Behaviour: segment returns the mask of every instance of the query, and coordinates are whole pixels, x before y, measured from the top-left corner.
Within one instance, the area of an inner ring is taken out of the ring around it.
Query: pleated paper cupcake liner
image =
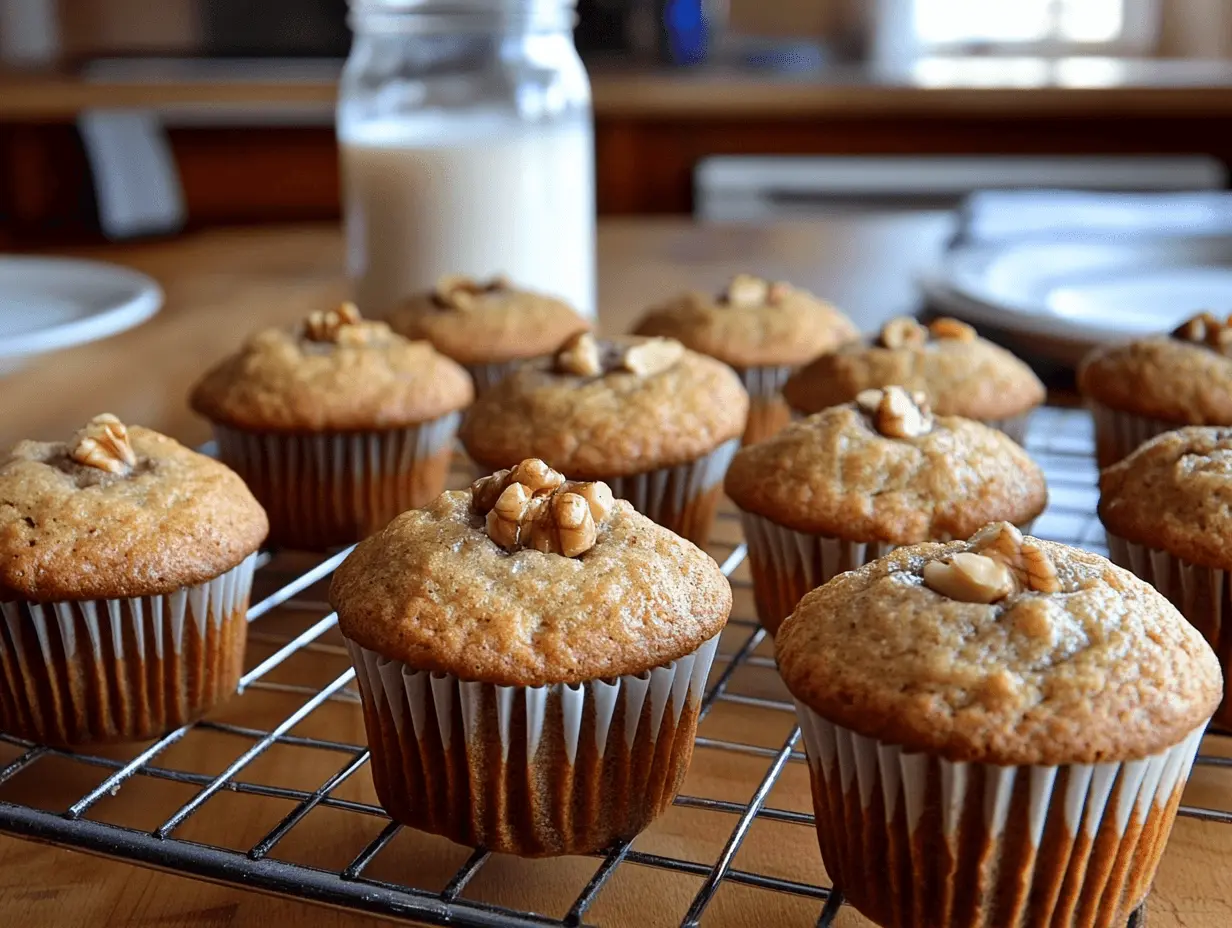
[[[1001,419],[987,420],[981,420],[986,425],[1004,433],[1020,446],[1025,446],[1030,419],[1034,410],[1029,410],[1026,412],[1016,416]]]
[[[43,603],[13,601],[0,603],[0,730],[40,743],[67,745],[147,740],[195,720],[234,694],[241,674],[247,629],[246,617],[255,566],[255,554],[231,570],[206,583],[167,594],[135,598]]]
[[[1100,469],[1106,468],[1128,456],[1140,446],[1157,435],[1183,427],[1183,423],[1169,422],[1117,411],[1090,400],[1088,404],[1094,421],[1097,464]]]
[[[791,530],[753,513],[741,511],[740,515],[748,548],[748,560],[753,582],[754,596],[759,621],[773,635],[806,594],[839,574],[866,564],[891,552],[896,545],[885,542],[857,542]]]
[[[1232,630],[1225,625],[1232,614],[1232,584],[1227,571],[1194,564],[1165,551],[1134,543],[1110,532],[1105,532],[1112,562],[1131,571],[1164,595],[1207,640],[1218,656],[1226,679],[1232,674]],[[1232,732],[1232,700],[1226,695],[1212,719],[1212,726],[1226,732]]]
[[[773,635],[807,593],[838,575],[872,562],[891,553],[898,546],[888,542],[857,542],[816,534],[794,531],[759,515],[741,510],[740,516],[747,545],[747,554],[759,622]],[[1023,534],[1029,535],[1034,519],[1018,525]]]
[[[792,412],[782,395],[782,389],[795,368],[788,366],[760,366],[735,369],[750,397],[750,407],[743,444],[748,445],[771,437],[787,425],[792,420]]]
[[[945,761],[866,737],[830,723],[797,701],[797,709],[808,756],[820,847],[827,872],[857,910],[886,928],[1009,928],[1059,924],[1076,928],[1119,928],[1148,894],[1202,736],[1200,727],[1174,747],[1141,760],[1052,766],[999,766]]]
[[[687,771],[692,753],[700,703],[718,642],[717,634],[693,653],[645,673],[579,684],[535,687],[500,686],[462,680],[453,675],[420,671],[347,641],[362,697],[374,781],[381,804],[396,821],[467,845],[532,857],[590,853],[635,835],[669,807]]]
[[[739,438],[724,443],[708,454],[691,462],[629,476],[605,478],[615,496],[627,500],[640,512],[652,520],[700,546],[707,544],[722,491],[722,483],[728,467],[740,445]]]
[[[496,386],[528,360],[516,360],[496,363],[466,365],[466,369],[473,380],[476,396],[481,395]]]
[[[409,428],[347,433],[287,434],[245,432],[214,424],[220,459],[240,475],[270,516],[270,544],[319,551],[350,544],[380,530],[401,512],[426,505],[444,489],[450,465],[454,436],[462,415],[454,413]]]

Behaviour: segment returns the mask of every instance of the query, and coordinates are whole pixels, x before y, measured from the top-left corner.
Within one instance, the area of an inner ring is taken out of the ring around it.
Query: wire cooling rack
[[[483,926],[659,925],[732,925],[755,904],[759,924],[832,924],[842,905],[841,893],[821,884],[805,764],[790,702],[776,674],[765,634],[755,622],[737,519],[729,508],[721,512],[712,549],[736,590],[736,609],[722,640],[704,699],[693,767],[673,808],[640,837],[592,858],[529,861],[467,849],[393,824],[374,799],[354,678],[324,596],[325,583],[346,552],[318,562],[263,554],[250,621],[249,665],[238,697],[207,720],[175,731],[152,743],[83,753],[52,749],[0,734],[0,832],[236,886],[420,923]],[[1080,411],[1047,409],[1036,416],[1027,446],[1050,479],[1051,501],[1034,534],[1103,552],[1103,534],[1094,515],[1096,496],[1090,420]],[[1199,764],[1226,778],[1203,796],[1232,795],[1232,761],[1217,752],[1201,754]],[[1228,809],[1182,804],[1181,816],[1232,825]],[[467,481],[460,467],[454,482]]]

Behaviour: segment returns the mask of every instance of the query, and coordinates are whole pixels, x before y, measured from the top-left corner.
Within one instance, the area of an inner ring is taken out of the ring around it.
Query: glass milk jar
[[[354,43],[341,80],[338,122],[349,271],[356,301],[366,314],[379,315],[404,295],[429,288],[444,275],[460,274],[483,279],[504,273],[518,286],[563,297],[584,314],[594,316],[595,217],[593,130],[588,77],[572,41],[575,0],[350,0]]]

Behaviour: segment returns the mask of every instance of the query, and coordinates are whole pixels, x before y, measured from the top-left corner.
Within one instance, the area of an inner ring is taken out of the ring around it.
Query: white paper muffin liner
[[[1232,676],[1232,630],[1227,627],[1228,618],[1232,616],[1232,588],[1227,571],[1195,564],[1162,550],[1131,542],[1106,530],[1106,536],[1111,560],[1149,583],[1170,601],[1206,639],[1219,658],[1225,678]],[[1232,700],[1226,695],[1216,712],[1211,724],[1225,732],[1232,731]]]
[[[1053,766],[1002,766],[947,761],[859,735],[827,721],[796,700],[813,788],[819,842],[827,871],[852,904],[878,924],[900,928],[987,928],[1016,925],[1121,926],[1148,893],[1205,728],[1200,726],[1172,748],[1140,760]]]
[[[605,478],[615,496],[628,501],[640,512],[652,520],[703,547],[708,540],[725,473],[740,445],[740,439],[732,439],[692,462],[629,476]]]
[[[233,694],[240,678],[247,629],[246,616],[255,567],[255,553],[231,570],[207,582],[168,594],[134,598],[37,603],[23,600],[0,603],[0,730],[39,742],[65,745],[149,739],[190,722]]]
[[[462,415],[456,412],[407,428],[345,433],[284,434],[248,432],[214,424],[220,459],[241,476],[270,516],[270,543],[314,551],[350,544],[378,531],[401,512],[427,504],[443,490],[447,477],[453,440]]]
[[[718,641],[716,634],[693,653],[641,674],[589,681],[582,684],[533,687],[501,686],[463,680],[454,675],[417,670],[347,640],[363,701],[374,780],[382,804],[394,819],[467,845],[530,856],[587,853],[636,834],[671,803],[689,766],[700,704]]]
[[[789,366],[757,366],[735,369],[750,397],[749,415],[743,441],[747,445],[770,438],[788,424],[792,418],[791,410],[782,395],[783,387],[795,369]]]
[[[534,359],[521,359],[510,361],[493,363],[465,365],[467,371],[473,380],[476,396],[486,392],[496,386],[523,364]]]
[[[748,558],[753,581],[754,597],[759,620],[773,635],[805,594],[839,574],[871,562],[891,552],[896,545],[886,542],[856,542],[815,534],[799,532],[779,525],[762,516],[741,510],[740,516],[748,549]]]
[[[754,366],[735,369],[751,399],[771,399],[781,396],[781,391],[795,369],[790,366]]]
[[[1087,401],[1094,421],[1097,462],[1101,469],[1112,465],[1129,455],[1141,445],[1157,435],[1183,427],[1185,423],[1169,422],[1115,410],[1093,401]]]
[[[757,514],[740,510],[740,516],[748,549],[748,557],[759,621],[773,635],[807,593],[838,575],[888,555],[898,546],[889,542],[858,542],[792,530]],[[1029,535],[1034,519],[1018,525],[1023,534]]]
[[[980,420],[986,425],[1004,433],[1020,446],[1025,446],[1030,419],[1034,411],[1033,409],[1016,416],[1001,419],[987,420]]]

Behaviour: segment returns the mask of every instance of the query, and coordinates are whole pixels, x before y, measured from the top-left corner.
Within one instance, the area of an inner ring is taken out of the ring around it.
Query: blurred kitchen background
[[[1137,190],[1223,187],[1232,157],[1232,135],[1217,129],[1232,111],[1232,4],[1224,0],[580,0],[575,37],[593,82],[599,215],[670,214],[757,221],[844,208],[934,208],[954,205],[975,188],[1039,186]],[[161,234],[217,224],[336,218],[339,214],[337,147],[332,123],[336,79],[350,42],[344,0],[0,0],[0,244],[24,245]]]

